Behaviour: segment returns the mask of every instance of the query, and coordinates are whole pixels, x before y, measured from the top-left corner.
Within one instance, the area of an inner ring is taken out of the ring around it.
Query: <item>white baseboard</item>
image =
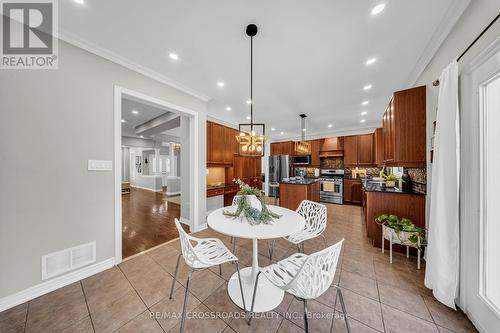
[[[155,192],[160,192],[164,191],[162,189],[156,190],[149,188],[148,188],[134,185],[130,185],[130,187],[137,188],[150,191]]]
[[[26,289],[11,295],[4,297],[0,299],[0,312],[8,309],[58,289],[103,271],[112,267],[115,265],[115,258],[110,258],[100,262],[52,279]]]

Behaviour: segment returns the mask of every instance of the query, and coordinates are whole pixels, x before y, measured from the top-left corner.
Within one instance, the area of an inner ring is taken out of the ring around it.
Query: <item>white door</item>
[[[500,240],[500,166],[500,40],[482,53],[465,68],[462,76],[461,101],[462,154],[461,159],[462,168],[461,177],[461,282],[460,305],[481,332],[498,332],[500,327]]]

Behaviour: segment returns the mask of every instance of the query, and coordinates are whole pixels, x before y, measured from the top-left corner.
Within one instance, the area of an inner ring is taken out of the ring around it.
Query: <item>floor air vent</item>
[[[74,247],[42,256],[42,280],[44,280],[92,263],[96,261],[96,241]]]

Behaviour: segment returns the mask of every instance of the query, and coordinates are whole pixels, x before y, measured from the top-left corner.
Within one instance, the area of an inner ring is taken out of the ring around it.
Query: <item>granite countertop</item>
[[[223,183],[219,185],[207,185],[207,190],[214,189],[226,188],[227,187],[237,186],[237,184],[229,183]]]
[[[427,195],[424,193],[416,192],[412,190],[410,191],[403,191],[399,188],[397,187],[391,188],[387,188],[384,183],[367,180],[363,182],[363,190],[367,192],[376,192],[391,193],[402,194],[423,195]]]
[[[317,182],[319,180],[315,178],[305,178],[303,179],[294,180],[284,181],[279,182],[282,184],[286,184],[303,185],[309,185]]]

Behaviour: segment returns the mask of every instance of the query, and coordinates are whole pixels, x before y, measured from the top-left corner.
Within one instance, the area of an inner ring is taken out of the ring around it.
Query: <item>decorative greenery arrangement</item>
[[[407,218],[399,218],[398,216],[394,215],[381,214],[375,218],[375,222],[380,225],[382,225],[394,230],[402,244],[404,242],[399,236],[401,232],[405,232],[409,234],[408,240],[417,248],[421,250],[425,246],[428,244],[425,238],[425,230],[422,228],[413,224],[411,220]]]
[[[395,176],[396,175],[391,174],[389,175],[383,174],[382,177],[387,181],[394,181],[394,182],[399,180],[400,179]]]
[[[264,193],[260,189],[249,186],[239,179],[233,181],[239,185],[240,191],[236,194],[241,196],[238,202],[238,207],[234,213],[230,211],[224,210],[223,214],[227,216],[236,218],[238,217],[242,218],[245,217],[251,225],[268,224],[272,224],[273,219],[277,218],[281,218],[281,215],[272,212],[268,208],[265,202]],[[260,202],[262,207],[261,211],[251,206],[249,196],[254,195]]]

